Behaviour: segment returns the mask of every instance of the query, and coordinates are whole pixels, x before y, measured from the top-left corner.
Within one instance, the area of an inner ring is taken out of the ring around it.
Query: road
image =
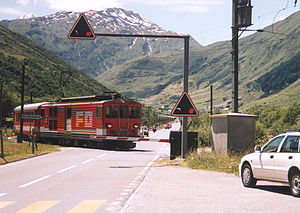
[[[6,212],[31,213],[35,210],[50,212],[118,212],[133,192],[143,180],[153,162],[160,157],[168,156],[169,145],[165,143],[154,143],[144,142],[138,144],[134,150],[130,151],[109,151],[93,149],[77,148],[63,148],[62,151],[9,164],[0,167],[0,212]],[[88,211],[87,206],[92,210]]]
[[[149,132],[149,138],[160,139],[169,139],[170,130],[171,131],[179,131],[180,129],[180,123],[176,118],[176,121],[171,124],[171,128],[170,129],[166,129],[162,128],[157,130],[155,133],[152,131]]]
[[[141,212],[146,213],[229,213],[284,213],[299,212],[300,206],[300,200],[291,196],[288,187],[277,183],[265,182],[264,181],[258,182],[257,188],[247,188],[242,186],[240,178],[232,174],[222,173],[202,170],[198,170],[176,167],[153,167],[143,182],[120,213],[137,213]]]
[[[243,187],[239,177],[229,174],[182,168],[153,166],[156,159],[169,157],[169,143],[140,142],[136,148],[130,151],[111,151],[95,149],[77,148],[64,148],[59,152],[53,153],[5,165],[0,167],[0,212],[11,213],[27,213],[44,212],[49,213],[82,212],[86,213],[93,212],[114,212],[129,213],[150,212],[243,212],[295,212],[294,210],[300,208],[299,200],[291,196],[286,186],[264,182],[259,182],[257,188],[251,189]],[[167,138],[171,130],[178,130],[180,124],[174,123],[171,129],[162,129],[149,135],[154,138]]]

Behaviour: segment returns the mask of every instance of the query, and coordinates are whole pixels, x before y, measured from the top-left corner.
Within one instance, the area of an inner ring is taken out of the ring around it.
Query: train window
[[[49,107],[49,117],[57,117],[57,107]]]
[[[117,118],[118,116],[118,106],[106,106],[105,115],[106,118]]]
[[[53,128],[53,120],[49,120],[49,129],[52,130]]]
[[[129,118],[139,118],[140,116],[140,107],[129,107]]]
[[[57,120],[49,120],[49,130],[57,130]]]
[[[57,107],[49,107],[49,129],[52,130],[57,130]]]
[[[102,107],[96,107],[96,116],[97,118],[101,118],[101,115]]]
[[[72,115],[72,109],[70,108],[66,108],[66,119],[71,119]]]
[[[128,107],[126,106],[120,106],[120,118],[127,118],[128,116],[127,117],[128,113]]]

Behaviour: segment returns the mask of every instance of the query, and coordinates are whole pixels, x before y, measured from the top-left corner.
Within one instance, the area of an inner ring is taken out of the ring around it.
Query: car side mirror
[[[262,150],[260,146],[255,146],[254,151],[257,152],[261,152]]]

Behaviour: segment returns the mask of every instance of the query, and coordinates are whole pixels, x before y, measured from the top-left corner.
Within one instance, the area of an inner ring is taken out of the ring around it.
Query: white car
[[[296,197],[300,197],[300,155],[299,148],[300,130],[295,131],[293,132],[288,132],[278,135],[272,139],[262,147],[256,146],[255,148],[255,152],[247,155],[242,158],[239,166],[239,170],[243,185],[246,187],[255,187],[257,180],[266,180],[286,183],[289,184],[292,195]]]

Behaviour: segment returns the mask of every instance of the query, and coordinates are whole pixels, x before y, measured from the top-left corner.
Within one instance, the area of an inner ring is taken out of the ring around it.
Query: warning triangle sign
[[[71,29],[68,35],[68,38],[71,39],[86,39],[91,40],[96,38],[95,34],[85,15],[82,12],[78,18]]]
[[[176,104],[171,112],[171,115],[177,117],[195,117],[199,115],[199,113],[197,109],[193,103],[190,97],[187,92],[183,92],[180,97]]]

